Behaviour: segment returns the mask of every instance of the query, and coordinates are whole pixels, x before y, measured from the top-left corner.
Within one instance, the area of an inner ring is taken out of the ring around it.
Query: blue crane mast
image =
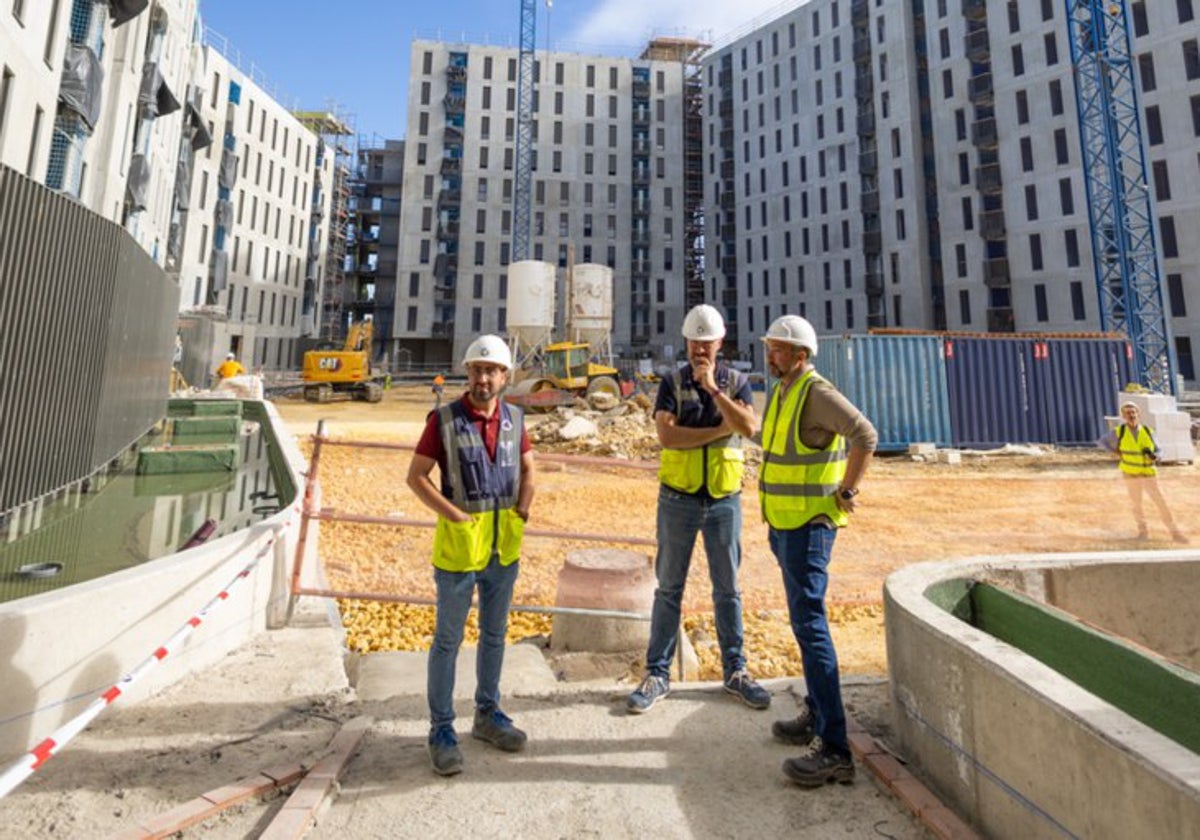
[[[532,166],[533,152],[533,104],[535,64],[536,0],[520,0],[520,37],[518,67],[515,168],[513,202],[512,262],[530,259]]]
[[[1126,333],[1133,349],[1134,371],[1140,382],[1156,392],[1171,394],[1175,387],[1175,363],[1168,320],[1164,306],[1153,209],[1148,185],[1126,4],[1124,0],[1065,0],[1066,4],[1092,246],[1102,329]]]

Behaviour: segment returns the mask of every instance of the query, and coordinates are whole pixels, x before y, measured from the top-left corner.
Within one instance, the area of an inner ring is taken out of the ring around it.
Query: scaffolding
[[[357,156],[355,147],[357,136],[353,126],[353,118],[334,109],[323,111],[295,111],[293,115],[319,138],[312,197],[309,247],[305,282],[304,313],[318,329],[319,336],[330,341],[339,341],[345,338],[348,324],[345,319],[347,231],[353,170]],[[324,272],[320,272],[320,240],[321,218],[325,211],[324,173],[329,154],[333,154],[332,181],[329,185],[329,215],[324,264]],[[312,308],[320,300],[320,312],[315,314]]]
[[[684,177],[683,205],[685,246],[684,253],[684,301],[687,309],[704,302],[705,235],[703,149],[703,101],[701,67],[701,59],[711,47],[708,43],[693,39],[674,37],[660,37],[651,40],[641,54],[641,58],[656,61],[677,61],[683,65],[683,155]]]

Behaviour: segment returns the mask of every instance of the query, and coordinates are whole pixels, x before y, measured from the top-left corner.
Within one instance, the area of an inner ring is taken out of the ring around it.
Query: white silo
[[[518,363],[536,351],[550,341],[554,327],[556,270],[554,265],[545,261],[525,260],[511,263],[508,269],[507,300],[507,331]]]
[[[613,313],[613,270],[604,264],[585,263],[574,266],[568,290],[567,334],[571,340],[589,343],[594,356],[611,356],[611,340]]]

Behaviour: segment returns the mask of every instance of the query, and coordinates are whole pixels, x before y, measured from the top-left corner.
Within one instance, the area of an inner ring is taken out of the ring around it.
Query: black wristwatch
[[[838,493],[841,499],[848,501],[858,495],[859,491],[858,489],[846,488],[839,488]]]

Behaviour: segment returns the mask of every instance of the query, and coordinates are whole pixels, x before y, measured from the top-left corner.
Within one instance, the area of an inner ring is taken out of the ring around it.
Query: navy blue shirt
[[[685,391],[690,389],[695,392],[696,399],[685,399],[679,407],[672,376],[666,376],[661,380],[656,399],[655,412],[665,411],[676,415],[678,425],[691,428],[704,428],[720,426],[722,416],[712,395],[706,390],[699,387],[693,379],[691,365],[686,363],[680,371],[681,385]],[[723,364],[718,364],[713,376],[719,389],[728,391],[732,376],[735,384],[734,398],[748,405],[752,404],[752,393],[748,378]]]

